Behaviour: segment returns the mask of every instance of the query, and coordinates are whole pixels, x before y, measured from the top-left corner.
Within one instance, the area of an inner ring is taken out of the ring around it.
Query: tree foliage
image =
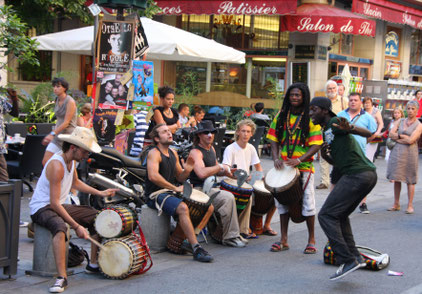
[[[27,28],[26,24],[21,21],[11,6],[4,5],[0,7],[0,47],[3,51],[5,55],[11,55],[17,58],[21,62],[25,62],[34,65],[39,65],[39,61],[36,57],[36,41],[29,38],[26,34]],[[0,65],[0,69],[6,68],[9,69],[6,62],[2,62]]]

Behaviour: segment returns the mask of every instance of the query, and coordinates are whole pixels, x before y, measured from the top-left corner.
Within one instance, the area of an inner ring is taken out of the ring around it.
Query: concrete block
[[[52,235],[50,231],[46,228],[34,223],[34,230],[35,238],[34,236],[33,259],[33,265],[32,270],[26,271],[26,274],[48,277],[56,276],[58,274],[57,271],[54,257]],[[66,270],[67,268],[68,250],[69,246],[70,232],[70,227],[68,226],[67,234],[66,249]],[[68,274],[72,274],[74,272],[67,270]]]
[[[158,217],[158,211],[150,208],[145,204],[142,208],[142,212],[140,215],[140,224],[144,234],[147,242],[151,250],[161,252],[166,250],[166,246],[170,233],[170,216],[163,213]]]

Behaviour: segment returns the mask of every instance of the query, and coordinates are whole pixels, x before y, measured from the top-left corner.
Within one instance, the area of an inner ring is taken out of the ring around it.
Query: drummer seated
[[[215,151],[212,145],[217,131],[209,120],[198,123],[197,128],[194,134],[194,146],[189,155],[194,160],[194,167],[189,177],[192,184],[196,189],[202,189],[205,181],[208,177],[217,176],[231,176],[230,167],[222,164],[218,164],[216,157]],[[232,193],[216,188],[212,188],[209,194],[213,195],[217,192],[219,192],[212,202],[216,211],[220,215],[223,228],[222,243],[224,245],[240,248],[246,246],[247,242],[240,234],[236,202]]]
[[[193,258],[198,261],[203,262],[211,262],[213,259],[211,255],[201,247],[197,240],[194,229],[189,214],[189,209],[182,199],[174,196],[172,192],[183,193],[183,185],[177,184],[185,181],[192,170],[194,163],[193,158],[188,157],[183,170],[180,164],[176,151],[169,148],[173,141],[172,133],[166,124],[158,124],[151,131],[150,136],[155,147],[148,152],[147,161],[146,193],[149,197],[147,204],[151,209],[159,209],[168,215],[178,219],[178,223],[176,227],[175,232],[187,238],[189,244],[178,244],[183,245],[185,250],[193,251]],[[213,212],[213,206],[211,205],[200,223],[197,227],[200,229],[204,228]]]
[[[250,139],[254,134],[256,130],[256,125],[251,119],[244,119],[237,123],[234,139],[236,140],[225,149],[223,157],[223,164],[229,167],[235,167],[244,170],[249,174],[251,167],[254,167],[256,171],[263,172],[259,157],[255,148],[252,144],[248,143]],[[253,199],[250,199],[246,207],[239,216],[239,221],[240,233],[245,239],[258,238],[250,229],[250,218]],[[270,225],[272,217],[274,214],[276,209],[274,205],[268,213],[263,229],[264,234],[273,235],[278,234],[274,231],[273,231]],[[230,173],[230,177],[234,178],[233,174]],[[250,180],[250,174],[248,180]]]
[[[36,187],[29,205],[31,214],[31,218],[33,222],[48,229],[52,233],[53,239],[53,249],[58,276],[54,285],[48,289],[52,293],[62,293],[67,285],[66,260],[66,250],[65,245],[67,228],[66,223],[73,229],[79,238],[87,239],[90,233],[93,239],[98,239],[95,231],[94,223],[97,212],[93,207],[64,204],[67,200],[71,187],[84,193],[105,197],[114,196],[116,189],[108,189],[104,191],[100,191],[89,186],[78,179],[75,162],[88,158],[89,152],[97,153],[101,152],[101,148],[96,142],[90,130],[82,127],[76,127],[72,134],[66,135],[62,134],[57,137],[63,142],[62,151],[55,154],[49,159],[45,165]],[[91,261],[86,268],[86,272],[93,273],[99,272],[99,268],[97,262],[97,246],[91,244]],[[89,233],[85,228],[89,228]]]

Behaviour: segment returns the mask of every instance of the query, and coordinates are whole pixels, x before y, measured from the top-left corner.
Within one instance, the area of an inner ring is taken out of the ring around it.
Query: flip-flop
[[[317,250],[314,244],[307,244],[307,245],[303,253],[306,254],[313,254],[317,253]]]
[[[241,236],[246,239],[257,239],[260,237],[258,236],[254,233],[249,234],[241,233]]]
[[[263,233],[261,234],[271,236],[276,236],[277,234],[277,232],[271,229],[263,231]]]
[[[287,245],[282,245],[281,242],[274,242],[276,243],[272,244],[270,251],[273,252],[277,252],[289,250],[289,246]]]
[[[413,214],[414,212],[414,210],[406,210],[405,213],[408,214]]]
[[[387,211],[400,211],[401,207],[400,206],[394,207],[395,206],[392,207],[387,209]]]

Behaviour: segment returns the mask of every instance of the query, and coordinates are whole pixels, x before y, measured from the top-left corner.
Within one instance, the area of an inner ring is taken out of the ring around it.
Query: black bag
[[[89,262],[89,257],[87,251],[83,249],[83,248],[76,245],[71,242],[69,242],[68,262],[68,267],[74,267],[79,265],[83,262],[85,258],[88,260],[88,264]]]

